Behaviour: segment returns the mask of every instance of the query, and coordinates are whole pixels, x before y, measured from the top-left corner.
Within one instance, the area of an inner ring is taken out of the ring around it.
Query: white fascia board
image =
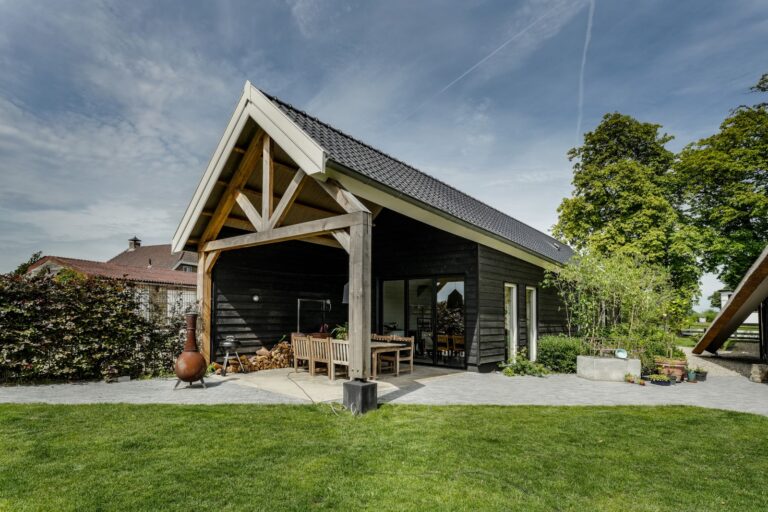
[[[504,242],[480,229],[459,221],[420,205],[416,201],[401,194],[393,194],[372,185],[329,167],[326,171],[327,176],[334,179],[355,196],[365,199],[406,216],[455,235],[481,244],[548,270],[557,271],[561,266],[550,260],[539,257],[508,242]]]
[[[249,97],[248,113],[256,122],[275,142],[281,148],[285,151],[304,172],[310,175],[324,173],[326,161],[326,151],[267,97],[258,89],[247,83],[246,87],[250,86]]]
[[[243,92],[232,116],[172,239],[172,252],[183,251],[191,233],[207,202],[226,162],[248,120],[252,119],[308,174],[322,174],[325,170],[326,152],[268,98],[247,80]]]

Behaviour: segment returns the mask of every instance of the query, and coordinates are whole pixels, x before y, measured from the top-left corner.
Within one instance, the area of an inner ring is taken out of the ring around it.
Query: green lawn
[[[386,406],[361,418],[335,414],[326,406],[170,406],[94,405],[86,406],[0,405],[0,510],[266,510],[505,510],[652,511],[764,510],[768,499],[768,417],[684,407],[454,407]]]

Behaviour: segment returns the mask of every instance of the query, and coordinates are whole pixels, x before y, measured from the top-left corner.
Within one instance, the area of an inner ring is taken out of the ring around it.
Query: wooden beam
[[[249,221],[253,226],[256,231],[261,231],[264,227],[264,220],[262,216],[260,216],[258,211],[248,198],[242,191],[238,191],[236,195],[236,201],[237,203],[243,211]]]
[[[362,223],[361,216],[365,213],[352,213],[281,227],[270,230],[227,238],[207,242],[202,248],[206,252],[230,250],[266,244],[313,237],[349,227],[354,224]]]
[[[370,213],[368,209],[357,198],[334,181],[329,179],[330,180],[323,181],[317,180],[318,185],[324,190],[348,213],[359,212],[366,212]]]
[[[211,274],[214,266],[220,255],[220,251],[215,251],[217,252],[212,252],[207,254],[205,261],[205,266],[206,266],[205,270],[206,274]]]
[[[350,252],[350,237],[349,233],[343,230],[338,230],[331,233],[332,235],[343,249],[348,253]]]
[[[366,379],[370,375],[371,355],[370,350],[371,316],[371,244],[372,219],[369,212],[359,213],[361,221],[350,226],[349,276],[349,376],[353,379]]]
[[[326,209],[314,206],[295,200],[293,206],[293,207],[297,212],[318,214],[321,215],[337,215],[341,212]],[[261,202],[262,196],[261,192],[247,186],[243,188],[243,191],[255,205]]]
[[[337,249],[344,249],[335,239],[326,238],[322,236],[316,236],[318,237],[306,238],[302,239],[298,240],[298,241],[316,244],[325,246]]]
[[[245,154],[246,150],[246,149],[238,147],[233,147],[233,152],[241,154]]]
[[[211,273],[207,270],[207,254],[203,252],[198,252],[197,283],[197,290],[199,314],[199,322],[200,328],[199,333],[200,345],[199,349],[208,364],[211,362],[211,326],[212,286]]]
[[[265,136],[263,141],[262,166],[262,211],[261,215],[265,223],[271,218],[273,210],[274,190],[274,169],[271,154],[271,140],[269,136]]]
[[[289,209],[294,202],[301,190],[306,180],[306,173],[300,169],[296,173],[283,194],[270,219],[268,228],[272,229],[280,225],[283,221]]]
[[[247,150],[240,162],[238,167],[230,181],[209,222],[197,246],[199,246],[214,238],[218,235],[235,203],[237,194],[245,184],[258,163],[261,152],[261,141],[265,137],[265,133],[260,129],[256,136],[250,142]]]

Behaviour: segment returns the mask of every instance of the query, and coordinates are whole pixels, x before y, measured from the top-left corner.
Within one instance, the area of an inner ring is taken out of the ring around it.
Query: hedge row
[[[87,278],[71,273],[64,273],[57,276],[43,275],[30,278],[13,275],[0,275],[0,381],[69,380],[81,380],[122,376],[158,375],[171,370],[174,358],[180,352],[179,321],[171,322],[159,315],[148,321],[141,313],[136,291],[132,286],[120,281],[100,278]]]

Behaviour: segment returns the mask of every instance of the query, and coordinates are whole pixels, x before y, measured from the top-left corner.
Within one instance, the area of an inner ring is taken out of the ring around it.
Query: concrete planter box
[[[586,379],[598,381],[612,381],[623,382],[626,374],[631,374],[639,377],[641,374],[641,363],[639,359],[626,359],[586,356],[577,356],[577,375]]]

